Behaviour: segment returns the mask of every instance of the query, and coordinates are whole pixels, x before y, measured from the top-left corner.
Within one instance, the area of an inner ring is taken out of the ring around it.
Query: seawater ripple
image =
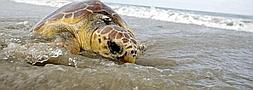
[[[145,18],[163,21],[188,24],[199,25],[208,27],[217,28],[223,29],[240,31],[253,32],[253,21],[252,19],[248,19],[246,20],[242,18],[234,18],[223,16],[206,15],[193,13],[195,12],[193,11],[189,12],[181,10],[154,7],[150,6],[141,6],[131,5],[119,4],[115,4],[109,3],[108,5],[112,8],[118,13],[122,15],[136,17],[141,18]],[[79,0],[11,0],[13,1],[21,3],[27,3],[37,5],[42,5],[54,7],[60,7],[68,3],[75,1],[81,1]]]

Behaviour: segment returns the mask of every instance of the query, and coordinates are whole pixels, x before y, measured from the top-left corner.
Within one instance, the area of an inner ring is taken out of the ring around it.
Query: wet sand
[[[65,51],[61,48],[49,47],[42,43],[31,43],[32,41],[30,37],[30,28],[44,16],[56,9],[48,7],[14,3],[7,0],[1,0],[0,12],[0,90],[11,90],[15,89],[22,90],[34,90],[55,89],[67,90],[71,89],[80,90],[86,89],[103,90],[166,90],[170,89],[175,90],[204,89],[227,90],[249,90],[253,89],[253,59],[253,33],[225,30],[193,25],[171,23],[146,19],[130,17],[123,17],[135,31],[137,37],[140,41],[148,46],[147,51],[137,60],[137,64],[128,64],[118,65],[111,61],[106,60],[102,58],[91,58],[79,55],[67,55],[60,59],[72,60],[76,60],[78,68],[64,65],[59,65],[49,64],[45,66],[34,66],[27,63],[27,60],[33,60],[42,56],[45,55],[55,54],[55,51]],[[69,63],[72,65],[76,63]]]

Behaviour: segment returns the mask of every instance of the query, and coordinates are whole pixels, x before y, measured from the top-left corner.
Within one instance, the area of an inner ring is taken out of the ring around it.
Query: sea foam
[[[235,17],[218,16],[205,14],[200,14],[194,13],[194,11],[191,12],[187,11],[172,9],[161,8],[155,7],[131,5],[118,4],[114,4],[108,3],[108,5],[118,13],[121,15],[130,16],[134,17],[151,19],[163,21],[178,23],[190,24],[216,28],[231,30],[244,31],[249,32],[253,32],[253,20],[251,19],[246,19]],[[60,7],[68,3],[70,3],[74,1],[81,1],[79,0],[13,0],[13,1],[21,3],[25,3],[37,5],[42,5],[54,7]]]

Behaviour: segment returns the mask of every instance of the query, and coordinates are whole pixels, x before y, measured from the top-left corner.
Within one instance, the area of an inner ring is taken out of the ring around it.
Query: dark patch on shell
[[[98,3],[93,3],[91,6],[90,4],[88,8],[87,6],[87,9],[92,10],[94,12],[98,12],[102,10],[103,9],[101,3],[102,2],[96,2]]]
[[[86,17],[92,13],[86,10],[81,10],[79,11],[74,13],[74,18],[81,17]]]

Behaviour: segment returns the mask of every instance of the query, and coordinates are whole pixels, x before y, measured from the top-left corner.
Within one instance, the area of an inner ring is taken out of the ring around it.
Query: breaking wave
[[[118,13],[122,15],[135,17],[142,18],[152,19],[157,20],[170,22],[179,23],[189,24],[198,25],[209,27],[224,29],[241,31],[252,32],[253,32],[253,17],[249,16],[241,16],[241,18],[238,14],[236,17],[226,17],[228,16],[222,14],[218,15],[213,15],[210,13],[205,13],[203,12],[182,10],[164,8],[145,6],[130,5],[120,4],[115,4],[109,3],[108,5],[112,8]],[[79,1],[77,0],[14,0],[12,1],[23,3],[27,3],[37,5],[44,5],[54,7],[60,7],[66,4],[75,1]]]

